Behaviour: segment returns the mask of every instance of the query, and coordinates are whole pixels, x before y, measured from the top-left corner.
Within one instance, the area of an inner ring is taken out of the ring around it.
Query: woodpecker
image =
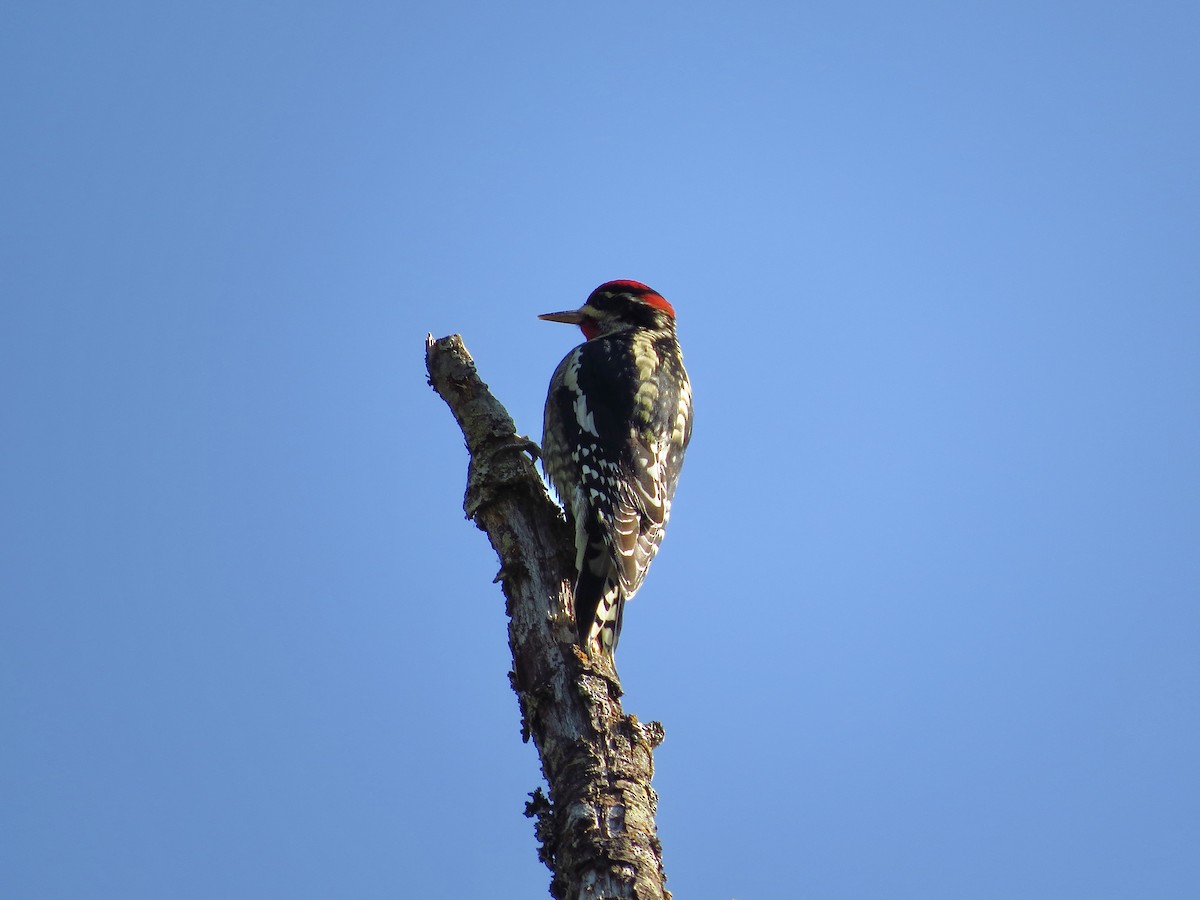
[[[542,320],[579,325],[586,340],[567,354],[552,376],[545,408],[542,453],[543,469],[562,502],[575,538],[576,560],[575,609],[579,643],[590,656],[599,653],[611,659],[621,632],[624,604],[636,594],[661,543],[692,428],[692,394],[677,338],[674,307],[644,283],[619,279],[597,287],[580,309],[541,315]]]

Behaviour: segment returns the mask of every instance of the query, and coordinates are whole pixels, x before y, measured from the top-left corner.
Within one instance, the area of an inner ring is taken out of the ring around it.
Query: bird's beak
[[[588,317],[582,308],[575,310],[542,314],[537,317],[541,320],[579,325]]]

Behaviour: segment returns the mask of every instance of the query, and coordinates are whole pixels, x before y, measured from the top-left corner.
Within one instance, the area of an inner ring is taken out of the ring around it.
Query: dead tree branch
[[[510,680],[519,700],[524,740],[533,739],[550,792],[549,799],[537,788],[525,814],[537,819],[535,832],[542,845],[538,854],[553,873],[550,892],[558,900],[606,900],[610,898],[669,900],[655,823],[657,797],[650,785],[653,768],[652,751],[664,738],[660,723],[643,724],[622,712],[620,680],[608,665],[594,663],[576,647],[572,615],[573,546],[565,523],[529,458],[537,446],[516,434],[513,419],[482,382],[458,334],[435,341],[431,334],[426,340],[426,361],[431,385],[448,405],[464,433],[470,458],[464,510],[487,535],[502,564],[498,575],[506,600],[513,665]]]

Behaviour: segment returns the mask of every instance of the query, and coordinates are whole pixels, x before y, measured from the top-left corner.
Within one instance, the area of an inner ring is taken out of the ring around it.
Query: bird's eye
[[[613,308],[613,295],[606,292],[597,292],[592,297],[590,301],[590,305],[599,310],[608,310]]]

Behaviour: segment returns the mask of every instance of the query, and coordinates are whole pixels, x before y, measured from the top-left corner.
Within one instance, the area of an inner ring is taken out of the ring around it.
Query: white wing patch
[[[594,415],[592,411],[588,410],[585,396],[581,393],[575,394],[574,408],[573,406],[577,422],[583,431],[595,437],[599,437],[594,420]]]
[[[578,376],[581,360],[581,346],[572,351],[564,361],[563,376],[563,384],[573,397],[573,411],[578,425],[585,432],[595,437],[599,437],[594,418],[594,413],[588,409],[586,398],[579,385]]]

